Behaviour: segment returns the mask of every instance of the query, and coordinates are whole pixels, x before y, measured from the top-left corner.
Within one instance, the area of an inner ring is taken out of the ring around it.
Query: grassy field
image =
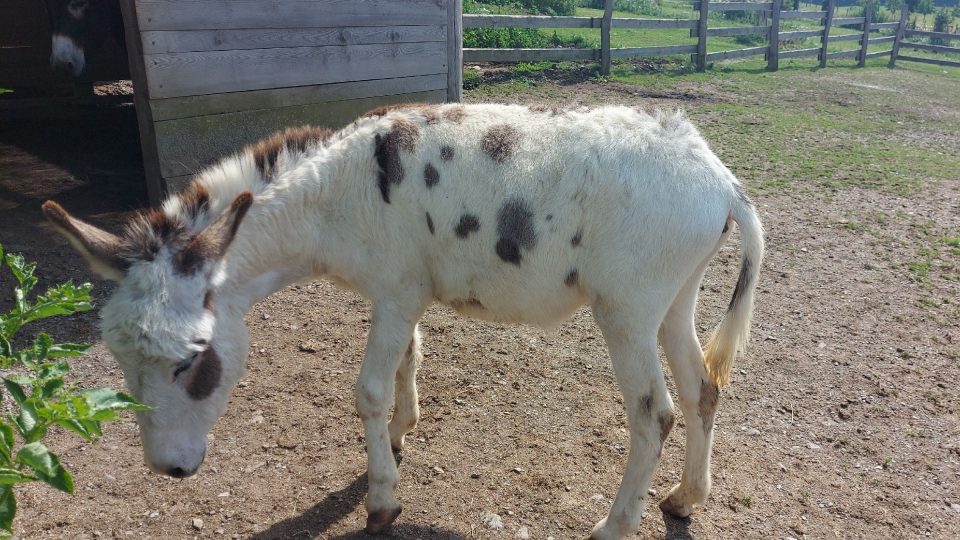
[[[905,195],[920,187],[921,181],[955,180],[960,166],[960,155],[949,148],[960,134],[960,121],[938,116],[938,111],[949,110],[960,80],[960,69],[901,62],[896,69],[918,74],[917,78],[888,79],[885,59],[870,60],[865,69],[857,68],[851,60],[820,70],[800,58],[782,61],[778,73],[766,72],[762,58],[719,65],[703,74],[681,68],[654,71],[627,63],[615,64],[609,80],[668,95],[683,94],[693,88],[709,88],[710,99],[696,105],[700,127],[720,145],[727,156],[739,164],[739,171],[755,190],[792,191],[857,185]],[[514,77],[500,85],[483,85],[475,91],[499,101],[538,85],[537,74],[552,67],[552,63],[521,64],[512,69]],[[735,132],[737,145],[725,145],[721,134],[729,135]],[[849,97],[851,84],[870,97]],[[928,109],[904,105],[904,100],[928,103]],[[826,77],[836,87],[828,89],[818,88]],[[712,133],[713,126],[723,125],[722,132]],[[850,114],[851,107],[864,107],[856,114]],[[868,132],[873,143],[863,143]],[[773,163],[779,170],[769,175]]]

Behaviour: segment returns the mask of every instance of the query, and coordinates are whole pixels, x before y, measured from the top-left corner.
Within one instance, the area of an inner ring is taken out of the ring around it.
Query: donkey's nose
[[[168,475],[175,478],[185,478],[193,476],[197,472],[197,467],[189,471],[180,467],[174,467],[167,471]]]

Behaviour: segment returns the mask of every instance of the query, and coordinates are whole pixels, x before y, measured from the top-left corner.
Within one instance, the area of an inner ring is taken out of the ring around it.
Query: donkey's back
[[[729,201],[736,199],[736,180],[712,153],[695,129],[681,114],[647,113],[622,106],[567,111],[510,106],[464,106],[400,108],[383,112],[376,149],[385,224],[376,231],[393,231],[382,252],[383,263],[394,267],[403,260],[414,274],[425,271],[432,283],[434,297],[462,312],[480,318],[551,325],[568,317],[576,308],[602,295],[619,294],[627,287],[644,288],[654,302],[667,303],[715,247],[729,215]]]

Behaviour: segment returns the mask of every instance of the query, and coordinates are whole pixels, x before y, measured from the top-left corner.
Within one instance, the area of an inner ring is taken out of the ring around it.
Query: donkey
[[[588,302],[606,341],[628,415],[631,443],[625,474],[609,515],[593,527],[592,539],[620,538],[638,530],[649,485],[664,442],[674,423],[673,406],[657,356],[658,337],[673,373],[686,422],[686,460],[681,480],[660,504],[663,511],[685,517],[708,496],[710,454],[719,389],[729,381],[733,357],[746,340],[763,249],[762,226],[741,185],[681,113],[647,113],[626,107],[556,110],[520,106],[447,104],[403,106],[376,110],[338,132],[309,128],[288,130],[252,146],[200,173],[186,191],[131,220],[118,236],[76,219],[51,200],[42,206],[46,216],[100,274],[120,283],[102,310],[102,336],[121,366],[130,391],[153,408],[138,414],[146,464],[154,471],[176,477],[193,476],[205,457],[207,432],[224,410],[231,391],[244,372],[250,340],[242,318],[255,302],[294,282],[324,276],[372,301],[372,321],[355,395],[366,438],[368,458],[367,532],[387,529],[402,511],[394,493],[399,478],[394,456],[419,418],[415,376],[422,358],[418,319],[436,300],[464,314],[488,320],[556,325]],[[730,305],[703,351],[694,328],[694,309],[705,268],[729,235],[731,221],[740,225],[743,247],[741,267]]]
[[[45,0],[52,31],[51,54],[50,62],[53,68],[66,70],[74,77],[80,77],[87,65],[87,54],[98,49],[110,40],[116,41],[121,47],[125,46],[123,21],[118,0]]]

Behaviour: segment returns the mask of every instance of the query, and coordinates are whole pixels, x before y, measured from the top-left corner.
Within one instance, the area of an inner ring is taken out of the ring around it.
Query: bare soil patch
[[[960,177],[901,194],[864,187],[753,193],[767,231],[768,255],[762,272],[750,350],[735,366],[733,383],[722,393],[715,434],[713,491],[707,504],[686,521],[664,516],[654,505],[680,477],[685,425],[681,418],[667,441],[639,538],[954,538],[960,525],[960,430],[957,382],[960,378],[957,256],[943,240],[960,232]],[[71,497],[34,485],[21,490],[17,528],[25,538],[364,538],[365,459],[362,427],[353,407],[353,391],[369,321],[366,302],[323,281],[295,285],[258,304],[247,317],[252,336],[249,372],[234,393],[229,410],[213,431],[208,459],[197,477],[181,481],[150,474],[143,466],[134,422],[110,425],[97,446],[60,434],[51,444],[76,477],[76,493]],[[422,419],[402,457],[399,496],[405,509],[389,535],[396,538],[514,538],[523,526],[532,538],[582,538],[609,509],[627,457],[626,418],[601,335],[585,309],[554,332],[471,321],[434,306],[421,322],[426,357],[419,378]],[[144,201],[133,110],[122,108],[86,111],[65,119],[0,118],[0,243],[37,261],[46,284],[66,279],[94,280],[96,297],[104,299],[111,286],[94,278],[76,255],[41,222],[39,203],[52,196],[73,212],[109,227]],[[512,101],[675,106],[681,100],[693,118],[722,130],[723,114],[701,108],[712,101],[670,95],[730,96],[736,91],[710,83],[688,83],[660,92],[617,83],[544,81],[531,91],[512,95]],[[736,234],[711,266],[702,288],[698,325],[703,337],[719,319],[737,277],[739,244]],[[101,344],[74,365],[74,379],[85,385],[123,386],[120,370]],[[46,329],[63,340],[98,341],[95,314]],[[847,84],[852,107],[870,107],[875,89]],[[960,151],[956,138],[935,141],[945,150]],[[494,531],[484,512],[497,514],[505,527]],[[891,86],[910,73],[882,72]],[[734,141],[717,141],[723,158]],[[743,100],[773,99],[753,94]]]

